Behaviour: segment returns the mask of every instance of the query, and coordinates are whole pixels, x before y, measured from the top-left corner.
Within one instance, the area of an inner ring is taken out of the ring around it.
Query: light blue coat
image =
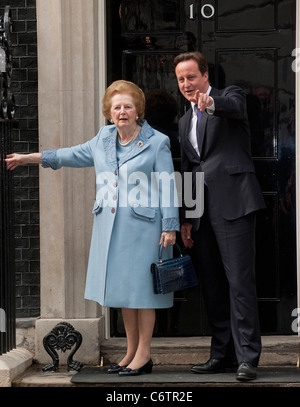
[[[104,306],[122,308],[167,308],[173,306],[173,294],[160,295],[154,294],[150,264],[158,260],[159,241],[162,231],[179,230],[178,207],[176,200],[176,188],[169,175],[174,172],[170,148],[169,137],[151,128],[146,121],[141,121],[142,128],[136,140],[127,147],[117,147],[117,130],[114,125],[102,127],[96,137],[85,143],[74,147],[42,151],[42,166],[57,169],[64,167],[95,167],[96,181],[96,197],[93,210],[94,221],[86,283],[85,298],[96,301]],[[172,250],[169,246],[164,252],[164,258],[171,256]]]

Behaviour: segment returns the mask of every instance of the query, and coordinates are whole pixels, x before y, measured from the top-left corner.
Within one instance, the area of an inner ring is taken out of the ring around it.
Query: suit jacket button
[[[114,214],[116,210],[115,208],[112,208],[111,211],[112,214]]]

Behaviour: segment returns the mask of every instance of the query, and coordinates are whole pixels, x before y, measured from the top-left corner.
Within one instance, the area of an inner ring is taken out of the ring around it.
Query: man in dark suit
[[[223,371],[234,362],[238,361],[237,380],[250,380],[256,378],[256,372],[261,350],[261,343],[256,294],[255,271],[255,222],[256,212],[266,206],[256,177],[251,155],[250,138],[245,95],[238,86],[230,86],[223,90],[218,90],[210,86],[208,74],[208,65],[203,55],[198,52],[180,54],[174,60],[179,89],[185,98],[191,103],[191,107],[179,121],[179,134],[181,143],[182,165],[182,175],[186,172],[192,172],[194,196],[197,190],[195,183],[197,172],[204,172],[204,215],[200,218],[187,218],[187,209],[184,205],[185,199],[183,194],[182,223],[181,234],[184,245],[189,248],[194,245],[209,320],[211,325],[212,335],[210,359],[206,363],[193,366],[192,371],[196,373],[213,373]]]

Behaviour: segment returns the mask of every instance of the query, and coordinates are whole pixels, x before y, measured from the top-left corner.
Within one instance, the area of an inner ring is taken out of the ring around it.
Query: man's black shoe
[[[257,376],[256,367],[254,366],[250,363],[242,362],[244,363],[239,364],[236,377],[237,379],[243,381],[252,380],[256,379]]]
[[[192,366],[191,371],[195,373],[201,373],[206,374],[215,373],[219,373],[224,372],[224,368],[223,361],[218,359],[209,359],[206,363]]]

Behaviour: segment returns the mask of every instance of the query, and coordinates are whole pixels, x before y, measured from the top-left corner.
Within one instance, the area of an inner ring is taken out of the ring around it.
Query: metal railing
[[[7,171],[4,159],[8,153],[12,152],[12,121],[14,117],[14,99],[11,93],[10,88],[12,68],[11,35],[12,26],[10,6],[5,6],[4,15],[0,17],[0,355],[11,350],[16,347],[15,320],[15,271],[14,264],[15,260],[14,245],[14,211],[13,188],[13,181],[11,172]]]

